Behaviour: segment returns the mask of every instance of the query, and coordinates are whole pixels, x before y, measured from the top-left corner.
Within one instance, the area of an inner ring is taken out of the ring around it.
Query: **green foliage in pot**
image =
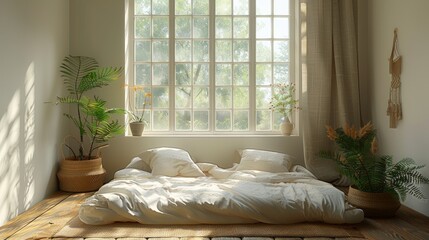
[[[120,67],[100,67],[95,59],[91,57],[81,56],[66,56],[60,67],[61,75],[69,95],[64,97],[57,97],[57,104],[67,104],[71,105],[71,110],[76,110],[75,114],[64,113],[64,115],[72,121],[79,131],[79,145],[77,151],[69,145],[64,145],[70,149],[76,160],[93,159],[95,150],[107,145],[106,142],[114,136],[123,133],[124,127],[116,120],[111,120],[112,114],[124,114],[124,110],[117,108],[107,108],[105,101],[96,96],[91,98],[83,95],[92,89],[106,86],[121,76],[123,69]],[[85,152],[85,146],[90,146]]]
[[[429,179],[417,171],[425,166],[423,165],[416,165],[414,161],[410,158],[405,158],[394,164],[391,156],[383,155],[381,156],[376,154],[378,147],[375,130],[370,122],[358,130],[348,125],[335,129],[328,126],[327,131],[328,138],[335,143],[338,150],[336,153],[322,153],[323,157],[333,159],[337,163],[340,173],[347,177],[356,189],[366,192],[377,193],[386,192],[390,193],[395,197],[405,201],[407,193],[419,199],[424,198],[423,194],[417,184],[429,184]]]

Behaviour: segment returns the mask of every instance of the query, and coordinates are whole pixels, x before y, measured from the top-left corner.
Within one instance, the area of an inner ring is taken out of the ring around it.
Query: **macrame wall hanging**
[[[390,120],[390,128],[397,128],[398,121],[402,119],[401,93],[400,89],[401,83],[400,75],[401,73],[402,58],[399,53],[398,44],[397,29],[395,29],[394,32],[393,44],[390,57],[389,58],[389,72],[391,76],[391,81],[389,95],[387,111],[387,115],[389,116]]]

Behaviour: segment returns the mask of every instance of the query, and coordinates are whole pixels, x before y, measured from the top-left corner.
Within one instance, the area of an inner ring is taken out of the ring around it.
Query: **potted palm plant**
[[[391,156],[377,154],[378,146],[376,138],[376,133],[371,122],[359,129],[346,125],[337,129],[327,126],[327,132],[328,138],[334,142],[338,151],[335,153],[322,153],[326,157],[335,160],[340,173],[346,176],[352,184],[349,188],[348,197],[348,201],[352,204],[363,209],[366,217],[385,217],[394,216],[396,211],[400,206],[400,200],[404,200],[408,194],[420,199],[424,197],[417,185],[429,183],[429,179],[417,171],[425,166],[416,164],[411,158],[405,158],[394,164]]]
[[[291,120],[291,114],[294,109],[297,109],[298,99],[295,98],[295,83],[289,83],[287,84],[274,84],[274,92],[270,102],[270,109],[281,114],[282,116],[282,122],[280,125],[280,129],[283,135],[290,135],[292,131],[294,126]]]
[[[105,101],[96,96],[91,98],[84,95],[89,91],[109,84],[120,77],[123,71],[121,67],[100,67],[95,59],[91,57],[81,56],[66,56],[60,66],[61,76],[69,95],[64,97],[57,97],[57,104],[67,104],[74,113],[64,113],[64,116],[71,120],[76,128],[78,134],[78,138],[72,137],[77,144],[73,145],[65,140],[62,147],[63,158],[60,164],[60,169],[57,175],[59,179],[60,190],[74,192],[83,192],[96,190],[104,183],[105,171],[102,165],[100,153],[100,149],[107,146],[106,142],[114,136],[123,133],[124,127],[116,120],[111,119],[112,114],[123,114],[125,110],[117,108],[108,108]],[[71,155],[65,158],[64,149],[68,149]]]

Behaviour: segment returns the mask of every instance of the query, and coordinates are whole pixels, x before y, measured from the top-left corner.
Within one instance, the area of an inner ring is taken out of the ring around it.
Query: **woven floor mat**
[[[359,237],[363,238],[363,235],[352,225],[336,225],[320,223],[304,223],[284,225],[261,224],[263,223],[249,224],[218,225],[144,225],[137,223],[118,223],[106,225],[96,226],[87,225],[81,222],[77,216],[71,220],[60,230],[53,237],[107,237],[122,238],[133,237],[138,238],[161,237],[246,237],[244,236],[253,237]]]

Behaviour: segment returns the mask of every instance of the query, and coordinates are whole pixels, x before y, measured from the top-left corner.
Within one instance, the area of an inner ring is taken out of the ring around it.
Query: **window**
[[[285,0],[130,0],[130,26],[129,45],[131,50],[129,55],[130,69],[129,85],[142,87],[142,91],[130,92],[131,104],[137,107],[143,106],[146,93],[152,93],[152,104],[145,111],[145,119],[148,123],[144,130],[156,133],[219,134],[262,134],[278,132],[281,116],[272,112],[269,108],[269,104],[272,92],[272,84],[289,82],[293,79],[291,46],[292,42],[291,34],[293,29],[291,5],[293,1]]]

